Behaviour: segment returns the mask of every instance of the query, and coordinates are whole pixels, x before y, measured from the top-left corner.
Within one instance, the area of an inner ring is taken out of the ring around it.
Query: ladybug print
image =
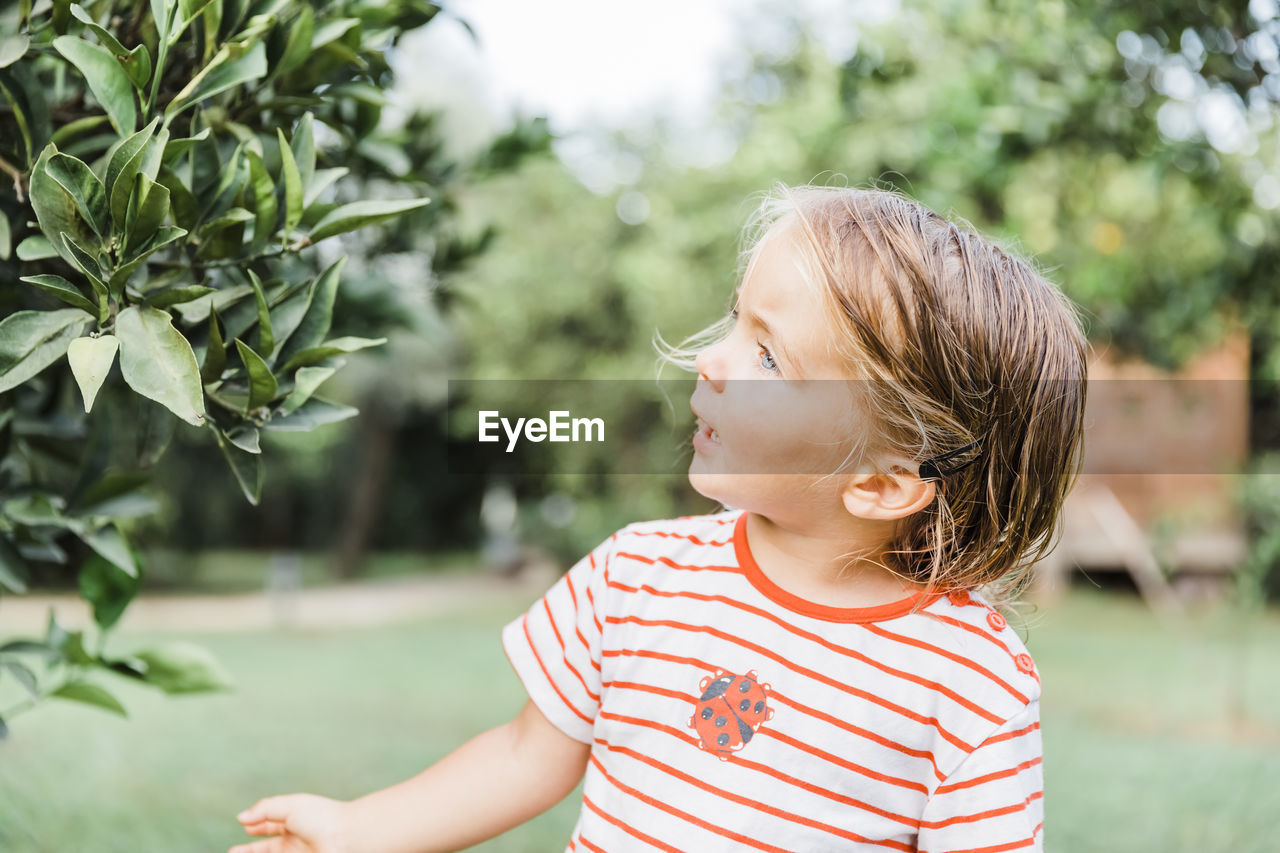
[[[762,724],[772,718],[774,712],[768,705],[769,684],[760,684],[758,674],[753,670],[740,677],[718,669],[714,675],[704,677],[699,684],[701,696],[687,725],[699,734],[699,747],[715,754],[722,760],[727,760],[733,752],[740,750],[751,740]]]

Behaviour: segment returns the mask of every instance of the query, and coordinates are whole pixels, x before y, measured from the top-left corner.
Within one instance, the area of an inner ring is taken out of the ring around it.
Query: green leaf
[[[108,525],[93,531],[78,532],[79,537],[104,559],[131,577],[137,578],[139,572],[133,554],[123,535],[114,525]]]
[[[0,654],[37,654],[47,658],[54,655],[54,650],[42,642],[18,639],[6,642],[0,646]]]
[[[264,475],[264,468],[261,456],[244,453],[228,441],[221,430],[213,426],[215,438],[236,480],[249,503],[255,507],[259,504]]]
[[[305,349],[319,345],[328,334],[332,320],[332,314],[341,272],[346,260],[345,255],[320,274],[306,294],[306,308],[295,329],[288,333],[283,333],[279,338],[282,342],[275,363],[287,363],[298,353]]]
[[[319,426],[337,422],[356,416],[359,412],[355,408],[335,403],[313,396],[295,411],[285,417],[276,417],[263,425],[263,429],[275,431],[309,431]]]
[[[211,298],[209,319],[210,325],[209,342],[200,374],[201,382],[206,385],[217,381],[225,368],[226,360],[225,348],[219,326],[218,317]]]
[[[112,335],[102,335],[98,337],[82,337],[71,341],[67,353],[70,366],[82,394],[86,413],[90,412],[95,398],[112,367],[119,345],[118,339]]]
[[[66,58],[81,71],[90,90],[104,108],[117,132],[122,135],[131,134],[135,131],[137,119],[137,109],[134,99],[134,86],[119,62],[107,48],[73,36],[59,36],[53,40],[54,47]]]
[[[94,115],[74,120],[57,128],[50,138],[50,142],[60,147],[69,142],[82,136],[104,124],[110,123],[108,117],[104,115]]]
[[[0,321],[0,392],[7,391],[28,380],[65,355],[70,341],[81,335],[88,321],[82,310],[70,308],[53,311],[18,311]]]
[[[317,347],[311,347],[298,352],[285,363],[281,370],[286,373],[295,368],[311,365],[335,355],[345,354],[387,343],[387,338],[370,339],[351,336],[347,336],[329,340]]]
[[[288,39],[282,54],[272,71],[273,76],[286,74],[302,65],[311,53],[311,48],[314,31],[314,13],[310,4],[302,4],[296,17],[290,23],[287,29]]]
[[[92,607],[95,622],[102,631],[111,630],[139,590],[139,576],[122,571],[112,562],[96,554],[85,561],[79,572],[78,581],[81,595]]]
[[[335,367],[301,367],[296,371],[293,389],[285,399],[276,412],[276,416],[281,417],[287,416],[294,412],[310,399],[318,388],[337,371]]]
[[[430,199],[417,199],[413,200],[386,200],[360,201],[340,206],[324,217],[311,232],[310,240],[313,244],[325,238],[389,219],[408,211],[420,208],[430,203]]]
[[[238,448],[250,454],[261,454],[260,439],[260,432],[255,426],[241,424],[225,433],[227,439]]]
[[[301,185],[304,191],[310,184],[314,176],[316,159],[314,140],[314,121],[313,114],[308,111],[301,117],[295,130],[291,142],[291,150],[298,169]]]
[[[334,167],[336,168],[320,169],[315,172],[310,184],[307,188],[304,197],[304,209],[309,210],[323,192],[339,179],[349,173],[349,169],[345,167]]]
[[[117,230],[124,230],[129,201],[133,191],[136,177],[146,156],[148,145],[158,125],[158,119],[154,119],[151,123],[120,143],[112,153],[109,159],[106,176],[106,188],[110,201],[110,209],[112,220]]]
[[[12,675],[31,699],[38,699],[39,695],[36,677],[32,671],[22,663],[12,660],[2,660],[0,665]]]
[[[174,226],[162,226],[156,232],[153,237],[142,246],[136,250],[136,255],[115,270],[111,277],[109,284],[113,292],[121,294],[125,285],[136,269],[145,259],[167,245],[187,235],[187,230]]]
[[[132,252],[152,239],[169,213],[170,192],[164,185],[155,182],[140,172],[136,178],[136,183],[126,217],[125,235],[126,255],[131,256]]]
[[[71,196],[81,217],[89,224],[99,238],[104,238],[109,234],[108,209],[104,186],[88,165],[76,158],[60,152],[50,157],[46,167],[50,176]]]
[[[267,67],[264,43],[259,41],[247,49],[241,43],[224,43],[210,63],[194,76],[190,81],[174,98],[165,110],[165,121],[167,125],[181,112],[196,103],[228,89],[266,76]]]
[[[169,694],[204,692],[230,689],[234,687],[234,681],[222,665],[205,649],[192,643],[177,641],[135,652],[133,657],[146,663],[145,680]]]
[[[81,309],[96,317],[99,309],[67,280],[57,275],[47,274],[21,277],[21,281],[31,284],[51,294],[65,303]]]
[[[146,304],[159,308],[165,308],[175,305],[195,300],[215,292],[213,288],[201,285],[182,287],[175,287],[148,294],[145,299]]]
[[[117,40],[113,34],[99,25],[89,13],[78,4],[71,4],[70,11],[72,15],[87,26],[99,39],[107,49],[111,51],[116,57],[125,57],[129,55],[129,51]]]
[[[120,340],[120,362],[125,381],[138,393],[163,405],[188,423],[199,425],[206,419],[199,369],[192,349],[186,338],[172,326],[172,317],[165,311],[147,306],[132,306],[120,312],[116,321],[116,334]]]
[[[284,136],[283,131],[277,128],[280,150],[284,189],[284,214],[282,226],[282,241],[287,244],[290,235],[301,219],[303,211],[303,198],[301,178],[292,150]]]
[[[138,418],[135,430],[136,436],[135,444],[137,465],[143,469],[153,467],[165,452],[175,431],[178,420],[167,408],[144,399],[139,399]]]
[[[268,303],[263,286],[257,275],[252,270],[248,270],[248,274],[255,292],[257,306],[258,344],[256,351],[265,357],[270,357],[274,348],[274,340]]]
[[[103,279],[103,274],[98,253],[92,252],[81,245],[68,233],[61,234],[64,247],[74,266],[81,270],[89,279],[95,290],[100,293],[106,289],[106,283]]]
[[[252,150],[246,150],[246,156],[249,162],[250,182],[254,197],[255,221],[253,245],[258,246],[264,244],[274,231],[278,215],[278,209],[274,184],[260,156]]]
[[[96,243],[96,236],[85,220],[80,217],[74,200],[48,172],[48,161],[58,152],[52,144],[44,149],[31,172],[29,188],[30,202],[35,211],[40,228],[56,252],[73,265],[74,261],[61,238],[69,236],[82,244]],[[28,240],[19,246],[19,257],[23,259],[23,251]]]
[[[230,288],[222,288],[215,291],[211,296],[213,308],[218,311],[224,311],[253,293],[252,287],[248,285],[237,285]],[[182,317],[183,322],[188,325],[192,325],[205,321],[209,315],[209,311],[204,308],[204,302],[181,303],[174,306]]]
[[[11,257],[12,245],[12,237],[8,217],[4,215],[0,215],[0,260],[7,260]]]
[[[48,695],[55,697],[96,706],[118,714],[123,717],[127,717],[127,712],[123,705],[109,692],[100,686],[86,682],[73,682],[62,685]]]
[[[30,40],[29,36],[24,34],[0,36],[0,68],[7,67],[22,58],[29,48]]]
[[[19,260],[28,261],[41,260],[54,257],[58,257],[58,253],[48,239],[42,234],[33,234],[21,241],[16,248],[15,252]]]
[[[210,127],[191,137],[170,140],[165,147],[163,158],[167,164],[179,158],[194,146],[208,139],[210,132]]]
[[[254,411],[269,402],[276,396],[277,382],[265,361],[251,348],[237,338],[234,342],[248,375],[250,389],[247,410]]]
[[[127,57],[122,61],[122,66],[130,80],[141,95],[151,78],[152,68],[152,62],[150,54],[145,45],[140,45],[128,53]]]
[[[69,512],[77,517],[84,518],[109,516],[113,518],[134,517],[150,514],[158,508],[157,502],[144,490],[150,480],[148,473],[137,471],[122,471],[110,470],[77,497]],[[171,423],[175,420],[166,410],[147,401],[143,412],[155,411],[162,413],[164,418]]]
[[[26,580],[29,575],[29,571],[26,562],[5,534],[0,531],[0,585],[12,592],[22,594],[27,591]],[[5,645],[0,651],[7,651],[9,645]]]

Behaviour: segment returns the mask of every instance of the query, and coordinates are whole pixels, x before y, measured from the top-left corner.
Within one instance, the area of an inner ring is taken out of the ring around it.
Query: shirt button
[[[1029,674],[1033,674],[1035,669],[1033,660],[1030,655],[1023,653],[1017,655],[1014,660],[1017,667],[1020,671]]]
[[[987,616],[987,620],[992,629],[999,631],[1005,628],[1007,623],[1004,617],[999,613],[995,611],[990,611]]]
[[[964,606],[970,603],[970,597],[968,591],[964,589],[959,589],[948,592],[948,598],[951,603],[956,606]]]

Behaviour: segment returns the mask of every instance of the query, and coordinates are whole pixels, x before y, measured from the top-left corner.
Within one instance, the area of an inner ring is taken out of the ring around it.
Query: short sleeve
[[[503,628],[502,641],[507,656],[531,699],[548,720],[570,737],[588,744],[592,742],[594,721],[599,708],[601,687],[601,641],[605,619],[602,607],[607,593],[607,570],[616,533],[582,558],[530,609]]]
[[[1037,698],[990,734],[936,790],[926,804],[918,838],[918,853],[945,853],[949,851],[1041,851],[1043,847],[1043,795],[1042,744],[1039,723],[1039,703]]]

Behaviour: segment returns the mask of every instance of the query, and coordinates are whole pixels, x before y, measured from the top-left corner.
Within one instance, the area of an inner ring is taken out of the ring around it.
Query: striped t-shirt
[[[505,650],[532,700],[554,726],[592,747],[584,783],[583,804],[568,851],[781,851],[888,850],[933,852],[1041,850],[1043,809],[1038,673],[1016,633],[978,595],[961,592],[867,608],[835,608],[800,599],[772,583],[757,566],[747,542],[745,511],[632,524],[614,534],[575,565],[538,603],[502,631]]]

